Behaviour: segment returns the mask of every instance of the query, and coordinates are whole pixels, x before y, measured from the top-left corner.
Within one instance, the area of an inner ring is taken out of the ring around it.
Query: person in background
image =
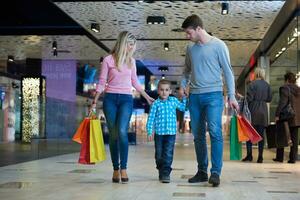
[[[262,138],[264,138],[264,133],[265,129],[268,125],[268,110],[267,103],[271,102],[272,98],[272,92],[269,84],[265,80],[265,70],[261,68],[256,68],[254,74],[255,72],[255,80],[249,83],[247,90],[246,99],[248,103],[249,110],[251,114],[251,123],[255,129],[260,135]],[[243,161],[253,161],[252,150],[252,144],[249,140],[246,142],[247,152],[247,156],[241,160]],[[264,139],[258,142],[258,156],[257,163],[262,163],[263,161]]]
[[[188,46],[186,51],[185,64],[185,71],[181,82],[180,95],[189,94],[189,108],[191,120],[191,127],[193,135],[198,166],[198,170],[196,174],[187,181],[191,183],[202,182],[207,181],[215,187],[220,184],[220,178],[223,162],[223,147],[222,124],[222,114],[224,105],[223,100],[223,84],[222,75],[224,75],[226,84],[228,89],[229,107],[239,110],[238,104],[235,98],[235,88],[234,77],[230,61],[229,52],[225,43],[219,39],[208,34],[204,28],[203,23],[200,17],[196,15],[191,15],[184,20],[182,27],[186,34],[187,39],[191,40],[194,44]],[[208,160],[206,138],[206,129],[209,132],[211,141],[211,160],[212,166],[210,171],[211,175],[209,179],[207,174]]]
[[[155,149],[155,155],[156,167],[159,173],[159,180],[164,183],[169,183],[170,181],[171,166],[173,161],[173,157],[174,147],[176,136],[177,131],[176,114],[176,109],[184,112],[186,108],[186,99],[184,96],[181,103],[176,97],[170,97],[171,92],[171,82],[167,80],[163,79],[158,82],[158,90],[159,98],[152,104],[148,118],[146,127],[148,135],[148,139],[151,141],[154,133]]]
[[[289,158],[288,163],[292,163],[290,164],[296,163],[298,155],[298,129],[300,125],[300,88],[295,84],[296,82],[296,77],[294,73],[290,72],[289,72],[284,75],[285,84],[279,88],[279,102],[276,111],[275,116],[275,120],[276,122],[281,119],[279,117],[282,110],[289,102],[290,100],[291,105],[295,112],[295,116],[289,120],[288,121],[290,132],[292,142],[292,146],[290,148]],[[276,152],[276,156],[273,160],[273,161],[278,162],[283,162],[284,158],[284,148],[277,148]]]
[[[133,108],[132,85],[146,100],[150,105],[154,100],[142,88],[138,81],[136,70],[135,60],[133,57],[136,47],[136,39],[134,35],[126,31],[122,31],[119,35],[110,55],[106,56],[103,61],[99,78],[99,82],[96,89],[96,94],[91,106],[91,110],[95,108],[100,94],[104,93],[103,104],[103,109],[109,132],[109,143],[110,151],[114,172],[111,180],[117,184],[120,180],[124,183],[128,182],[128,176],[126,171],[127,167],[128,153],[128,128]]]

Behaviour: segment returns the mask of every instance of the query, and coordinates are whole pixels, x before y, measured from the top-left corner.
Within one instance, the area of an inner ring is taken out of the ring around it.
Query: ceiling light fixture
[[[164,50],[167,51],[169,50],[169,43],[164,43]]]
[[[8,62],[14,62],[14,57],[12,55],[8,55]]]
[[[100,32],[100,25],[97,23],[91,23],[91,30],[97,33]]]
[[[147,19],[147,24],[165,24],[166,22],[166,20],[164,16],[148,16]]]
[[[53,56],[57,57],[58,55],[58,53],[56,49],[53,51]]]
[[[167,72],[168,71],[168,67],[166,66],[161,66],[157,69],[162,72]]]
[[[221,14],[223,15],[227,15],[229,12],[229,3],[227,2],[222,2],[221,5],[222,9]]]
[[[55,50],[57,49],[57,42],[55,41],[53,41],[52,45],[52,49]]]

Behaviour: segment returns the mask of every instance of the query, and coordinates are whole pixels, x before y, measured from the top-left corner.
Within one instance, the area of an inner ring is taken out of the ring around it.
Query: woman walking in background
[[[279,102],[275,115],[275,119],[276,123],[280,118],[280,114],[284,107],[289,103],[290,103],[295,113],[294,117],[288,120],[289,127],[290,131],[290,134],[292,142],[292,146],[290,148],[289,158],[288,163],[295,163],[297,159],[298,153],[298,128],[300,125],[300,88],[295,84],[296,82],[296,77],[294,73],[289,72],[284,75],[285,84],[283,86],[279,88]],[[284,156],[284,148],[277,148],[276,154],[276,158],[273,159],[273,161],[278,162],[283,162]]]
[[[264,137],[264,131],[268,124],[268,112],[267,103],[272,101],[272,94],[270,86],[265,80],[265,73],[264,69],[260,68],[255,68],[255,80],[250,83],[247,89],[247,94],[246,99],[248,102],[249,109],[251,114],[251,123],[255,129],[260,135],[263,139]],[[264,139],[258,142],[258,156],[257,163],[262,163],[263,159]],[[253,161],[252,150],[252,143],[248,140],[246,144],[247,150],[247,156],[241,161]]]
[[[98,99],[101,93],[105,92],[103,103],[103,110],[107,122],[109,133],[109,144],[114,173],[113,171],[112,182],[120,182],[120,176],[123,183],[129,180],[126,172],[128,156],[128,128],[133,108],[132,85],[147,101],[150,105],[154,101],[142,88],[137,79],[135,59],[132,57],[136,47],[136,38],[130,33],[126,31],[122,31],[119,35],[111,54],[104,58],[99,78],[99,83],[96,90],[97,92],[91,106],[91,110],[95,108]]]

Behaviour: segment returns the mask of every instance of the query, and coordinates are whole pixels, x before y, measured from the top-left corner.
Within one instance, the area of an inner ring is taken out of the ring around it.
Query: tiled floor
[[[271,159],[274,153],[268,150],[265,151],[264,164],[250,163],[243,163],[239,161],[229,161],[229,146],[228,142],[225,143],[224,160],[224,164],[220,187],[214,188],[207,183],[197,184],[188,184],[186,179],[195,173],[196,168],[194,148],[192,139],[189,135],[188,137],[178,137],[173,165],[172,180],[171,184],[165,184],[158,182],[154,161],[154,150],[153,143],[145,143],[134,146],[130,146],[128,173],[130,180],[129,184],[116,184],[111,182],[111,178],[112,172],[110,158],[99,164],[92,166],[81,165],[77,164],[78,153],[69,154],[2,167],[0,169],[0,200],[26,200],[30,199],[47,200],[103,200],[107,199],[112,200],[140,200],[155,199],[159,200],[164,199],[228,199],[233,200],[238,199],[247,200],[279,199],[300,200],[300,161],[296,164],[278,163],[274,163]],[[254,154],[258,150],[254,149]],[[254,157],[256,161],[256,153]]]

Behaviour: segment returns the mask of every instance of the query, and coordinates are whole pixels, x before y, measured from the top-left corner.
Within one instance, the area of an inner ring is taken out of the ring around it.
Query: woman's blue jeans
[[[195,150],[198,164],[198,170],[207,173],[208,163],[208,159],[206,139],[206,130],[208,130],[210,136],[211,144],[211,160],[212,166],[210,171],[219,175],[221,174],[221,172],[223,161],[223,147],[222,124],[223,100],[222,92],[209,92],[211,93],[195,94],[191,94],[189,98],[189,108],[191,120],[191,127],[192,133],[194,137]]]
[[[127,169],[128,151],[128,128],[130,119],[132,114],[133,106],[133,100],[132,95],[124,94],[106,93],[104,97],[103,104],[103,109],[107,124],[109,132],[109,144],[112,162],[114,170],[119,170],[119,168],[123,169]]]

